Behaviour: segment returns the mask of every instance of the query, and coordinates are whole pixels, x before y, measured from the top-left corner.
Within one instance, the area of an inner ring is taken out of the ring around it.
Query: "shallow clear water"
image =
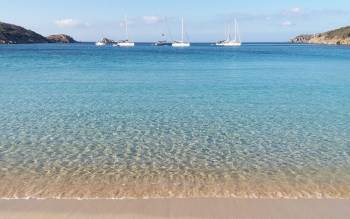
[[[130,49],[121,49],[109,47],[97,48],[92,44],[52,45],[20,45],[0,46],[0,197],[120,198],[125,197],[344,197],[350,198],[350,48],[330,46],[303,46],[284,44],[246,44],[239,48],[218,48],[205,44],[199,44],[187,49],[162,48],[143,45]]]

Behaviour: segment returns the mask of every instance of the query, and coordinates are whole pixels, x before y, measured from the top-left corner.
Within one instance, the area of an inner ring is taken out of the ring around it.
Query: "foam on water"
[[[97,48],[89,44],[72,45],[13,45],[0,47],[0,197],[15,198],[126,198],[149,197],[290,197],[327,197],[350,198],[350,71],[350,50],[346,47],[312,46],[294,46],[286,44],[255,44],[245,45],[240,48],[217,48],[206,45],[196,45],[188,49],[160,48],[143,45],[131,49]]]

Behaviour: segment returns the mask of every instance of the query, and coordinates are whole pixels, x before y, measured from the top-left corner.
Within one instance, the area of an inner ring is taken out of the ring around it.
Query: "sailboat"
[[[182,28],[181,33],[181,40],[179,41],[174,41],[172,44],[173,47],[190,47],[190,43],[189,42],[185,42],[184,39],[184,20],[182,16],[181,25]]]
[[[162,34],[162,37],[163,39],[156,42],[155,45],[156,46],[172,46],[172,42],[167,41],[166,36],[165,38],[165,34]]]
[[[173,40],[169,41],[168,40],[168,35],[172,40],[171,33],[168,26],[167,19],[168,18],[164,17],[163,22],[165,25],[167,30],[167,34],[163,33],[161,35],[161,40],[158,41],[153,45],[158,46],[172,46],[172,42],[171,41]]]
[[[216,43],[216,46],[229,46],[227,47],[241,46],[241,42],[240,35],[238,29],[238,27],[236,19],[234,21],[235,35],[233,40],[231,37],[231,27],[229,24],[226,33],[226,40],[223,40]]]
[[[106,46],[105,38],[104,38],[100,40],[96,42],[95,41],[95,45],[98,47]]]
[[[99,47],[104,46],[107,44],[101,41],[98,41],[94,44]]]
[[[129,40],[128,27],[127,17],[125,15],[124,27],[125,25],[125,32],[126,38],[125,40],[121,40],[119,41],[115,44],[112,45],[115,47],[134,47],[135,45],[135,43]]]

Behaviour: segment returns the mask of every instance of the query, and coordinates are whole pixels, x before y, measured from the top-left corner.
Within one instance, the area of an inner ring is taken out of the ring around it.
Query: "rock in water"
[[[115,41],[107,38],[103,38],[100,42],[107,44],[111,44],[116,43]]]
[[[49,40],[39,34],[36,33],[30,30],[26,29],[22,27],[11,24],[0,22],[0,44],[17,44],[38,43],[47,43],[50,41]]]
[[[312,35],[300,35],[290,40],[291,43],[309,43],[310,39],[314,36]]]
[[[46,38],[48,39],[50,43],[77,43],[77,41],[76,41],[71,37],[67,35],[63,34],[57,34],[55,35],[51,35]]]

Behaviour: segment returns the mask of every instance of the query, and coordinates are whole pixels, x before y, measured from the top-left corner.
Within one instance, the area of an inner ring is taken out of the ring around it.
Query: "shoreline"
[[[236,197],[232,196],[228,197],[223,197],[219,196],[215,197],[207,196],[199,197],[193,196],[195,197],[184,197],[178,196],[180,197],[174,196],[176,197],[118,197],[114,198],[94,197],[89,198],[81,197],[83,198],[77,197],[50,197],[46,198],[36,197],[16,197],[12,198],[4,197],[0,197],[0,201],[65,201],[63,200],[70,201],[112,201],[135,200],[170,200],[174,199],[183,200],[208,199],[224,199],[247,200],[302,200],[349,200],[350,202],[350,197],[312,197],[273,197]]]
[[[261,219],[268,218],[303,218],[314,219],[331,218],[344,219],[349,217],[350,213],[350,199],[249,199],[227,198],[171,198],[167,199],[131,199],[115,200],[99,199],[91,200],[53,199],[37,200],[39,199],[14,199],[8,200],[0,199],[0,218],[14,219],[39,219],[43,218],[52,219],[60,218],[81,219],[86,218],[97,219],[122,218],[120,219],[138,218],[142,219],[147,218],[221,218],[245,218],[253,219],[257,218]]]

